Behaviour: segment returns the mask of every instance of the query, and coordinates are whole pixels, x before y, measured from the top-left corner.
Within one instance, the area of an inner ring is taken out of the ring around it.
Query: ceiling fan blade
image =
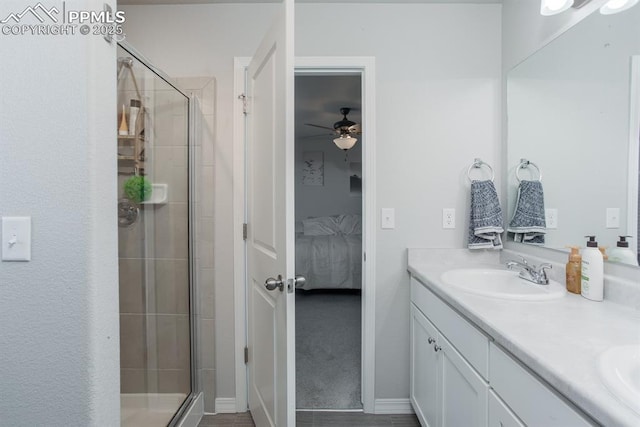
[[[304,124],[306,125],[319,128],[331,130],[331,131],[335,132],[335,130],[333,128],[324,126],[318,125],[307,123]]]
[[[322,134],[308,135],[297,138],[299,139],[303,139],[322,138],[328,138],[335,137],[335,134],[331,133],[324,133]]]

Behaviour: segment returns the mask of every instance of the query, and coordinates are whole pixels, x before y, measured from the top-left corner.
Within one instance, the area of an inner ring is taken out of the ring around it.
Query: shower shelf
[[[145,158],[143,154],[144,150],[144,136],[128,135],[118,135],[118,147],[128,147],[133,153],[129,155],[124,155],[118,154],[117,157],[118,161],[127,162],[121,166],[123,167],[134,167],[134,174],[136,170],[142,175],[144,175],[145,164],[144,166]],[[133,165],[129,166],[129,162],[133,162]]]

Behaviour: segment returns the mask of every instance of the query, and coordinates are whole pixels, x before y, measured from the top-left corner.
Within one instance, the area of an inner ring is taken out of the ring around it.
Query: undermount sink
[[[613,395],[640,415],[640,345],[624,345],[614,347],[602,353],[598,360],[598,369],[601,380]]]
[[[551,279],[548,285],[539,285],[520,278],[519,273],[515,271],[486,268],[462,268],[446,271],[441,276],[441,280],[446,283],[468,293],[482,296],[503,299],[529,301],[542,301],[555,299],[563,297],[566,293],[565,286]]]

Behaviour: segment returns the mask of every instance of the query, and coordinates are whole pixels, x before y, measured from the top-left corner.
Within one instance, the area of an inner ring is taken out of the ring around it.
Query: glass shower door
[[[118,74],[118,162],[119,262],[122,426],[167,426],[195,388],[192,382],[191,301],[190,281],[189,146],[189,98],[170,84],[151,67],[137,59],[133,50],[119,47]]]

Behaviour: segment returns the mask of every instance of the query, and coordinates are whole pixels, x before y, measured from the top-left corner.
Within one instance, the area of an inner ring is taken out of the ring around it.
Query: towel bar
[[[467,174],[469,181],[473,181],[470,175],[472,169],[476,168],[480,168],[484,166],[488,167],[491,172],[491,180],[493,183],[495,176],[495,174],[493,168],[487,163],[483,161],[479,158],[475,158],[473,163],[469,166],[467,173]]]
[[[528,168],[530,166],[534,167],[537,171],[538,175],[538,181],[542,182],[542,174],[540,169],[535,163],[523,158],[520,161],[520,163],[516,169],[516,177],[519,183],[520,181],[521,183],[521,179],[519,175],[520,170]]]

